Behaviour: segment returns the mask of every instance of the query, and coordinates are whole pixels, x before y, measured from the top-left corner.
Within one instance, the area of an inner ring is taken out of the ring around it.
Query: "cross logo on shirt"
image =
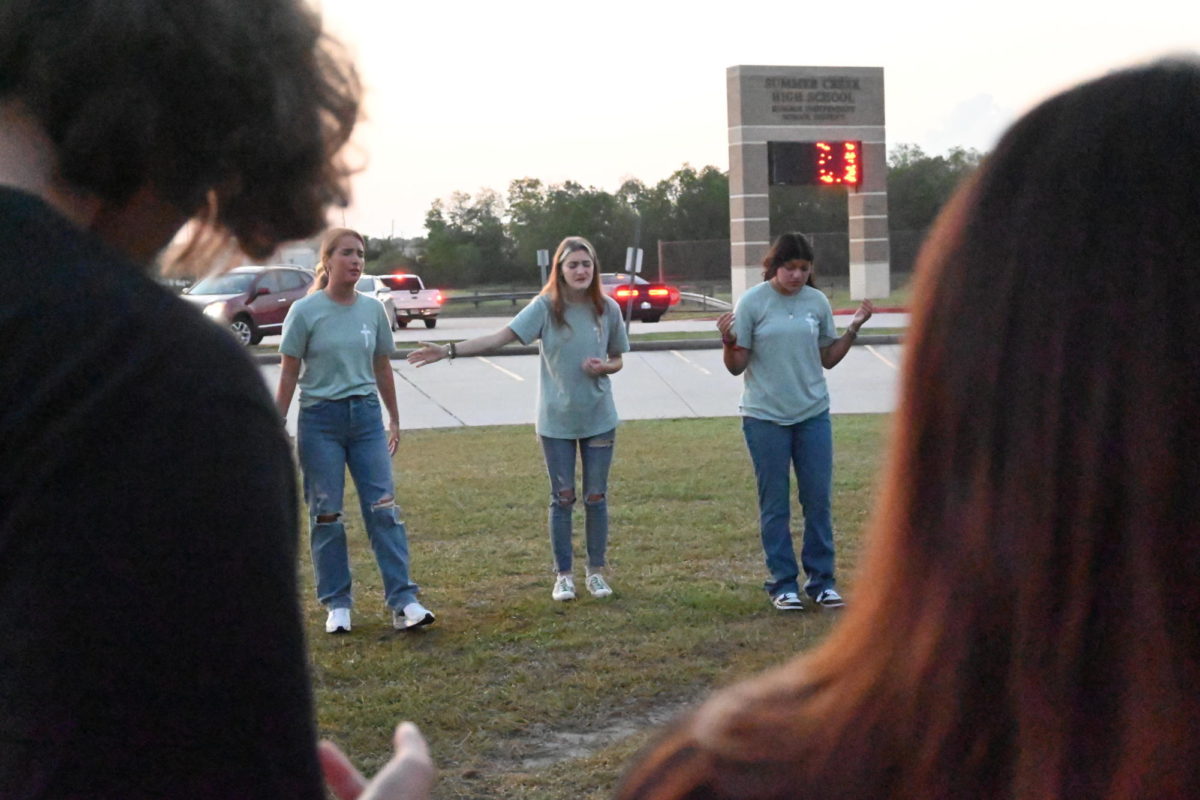
[[[371,331],[364,322],[360,331],[364,338],[364,348],[370,348]]]

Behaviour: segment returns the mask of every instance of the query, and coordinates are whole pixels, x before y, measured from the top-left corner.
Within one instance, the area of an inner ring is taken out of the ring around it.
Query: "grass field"
[[[423,586],[422,600],[439,615],[436,625],[413,633],[393,633],[352,490],[345,501],[357,600],[352,635],[324,635],[324,614],[312,597],[311,567],[305,554],[300,568],[320,731],[346,748],[364,771],[373,773],[388,755],[390,732],[397,719],[415,720],[427,736],[440,771],[437,798],[607,798],[626,760],[648,739],[650,728],[668,720],[711,690],[781,661],[816,642],[836,623],[836,612],[783,615],[770,608],[761,587],[764,571],[757,537],[754,480],[736,419],[628,421],[620,429],[610,486],[612,599],[595,600],[582,591],[577,602],[551,601],[552,568],[545,522],[548,493],[540,448],[530,426],[406,431],[396,461],[397,491],[409,529],[414,579]],[[835,455],[834,513],[842,586],[853,603],[854,572],[886,431],[884,416],[834,417]],[[582,508],[576,512],[577,578],[582,576]]]

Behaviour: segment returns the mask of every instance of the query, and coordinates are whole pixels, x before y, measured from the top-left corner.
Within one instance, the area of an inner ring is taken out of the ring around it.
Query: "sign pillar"
[[[851,296],[857,299],[886,296],[890,291],[889,243],[887,219],[883,68],[868,67],[733,66],[727,69],[727,99],[729,134],[731,281],[734,301],[746,290],[762,280],[762,260],[770,245],[769,187],[773,183],[815,183],[848,192],[850,279]],[[853,141],[861,153],[857,173],[835,172],[816,160],[811,164],[787,164],[771,157],[772,143],[806,143],[814,147],[795,151],[819,153],[821,145],[834,147]]]

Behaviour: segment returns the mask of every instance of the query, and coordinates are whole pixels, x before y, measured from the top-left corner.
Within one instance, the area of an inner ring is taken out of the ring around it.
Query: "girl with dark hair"
[[[741,404],[743,433],[753,462],[758,489],[760,534],[769,577],[764,585],[774,607],[785,612],[804,610],[790,528],[790,469],[794,469],[805,523],[801,559],[806,576],[804,590],[817,605],[832,609],[845,604],[836,588],[831,504],[832,484],[832,443],[828,391],[822,370],[836,366],[847,354],[859,330],[874,311],[870,301],[863,301],[843,336],[836,336],[830,303],[813,284],[813,249],[805,236],[791,232],[777,238],[764,260],[764,282],[744,292],[735,310],[718,317],[725,366],[732,375],[746,375]]]
[[[281,416],[286,416],[298,382],[301,390],[297,434],[297,450],[304,478],[304,494],[308,505],[312,554],[318,600],[327,608],[326,633],[343,633],[351,631],[351,577],[342,507],[347,467],[357,488],[365,526],[381,575],[394,629],[407,630],[433,623],[435,616],[417,600],[418,586],[410,581],[407,533],[395,496],[390,457],[397,451],[400,436],[395,388],[390,358],[395,348],[387,312],[378,300],[355,291],[364,264],[365,239],[355,231],[338,227],[324,235],[312,293],[289,308],[280,345],[281,369],[276,401]],[[379,406],[381,397],[390,419],[385,433]]]
[[[556,571],[552,599],[562,601],[576,599],[572,567],[572,513],[576,500],[575,477],[576,451],[582,464],[587,556],[586,589],[596,598],[610,597],[612,589],[604,575],[608,536],[607,485],[618,420],[609,377],[623,367],[622,354],[630,348],[618,305],[601,291],[600,270],[594,247],[585,238],[565,237],[555,252],[550,275],[540,294],[503,329],[488,335],[443,346],[425,343],[407,357],[410,363],[420,367],[449,357],[484,355],[518,339],[525,344],[540,340],[540,371],[537,426],[550,482],[549,530]]]
[[[716,696],[647,750],[616,793],[621,800],[675,800],[679,798],[1009,798],[1013,800],[1188,798],[1200,784],[1200,448],[1200,324],[1195,301],[1200,289],[1200,63],[1170,62],[1114,73],[1050,99],[1018,121],[938,220],[919,258],[900,405],[892,425],[892,446],[855,605],[817,651]]]

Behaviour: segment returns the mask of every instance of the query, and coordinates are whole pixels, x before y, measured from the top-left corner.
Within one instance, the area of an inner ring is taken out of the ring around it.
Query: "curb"
[[[721,338],[691,339],[631,342],[631,352],[645,351],[696,350],[721,349]],[[877,335],[862,334],[854,342],[855,346],[900,344],[904,338],[899,334]],[[493,353],[489,353],[487,357],[535,355],[540,351],[537,345],[508,345]],[[260,353],[251,355],[252,360],[261,365],[279,364],[281,359],[278,353]],[[399,349],[390,357],[393,361],[406,359],[408,355],[415,348]]]
[[[872,313],[910,313],[910,308],[901,306],[875,306]],[[857,312],[857,307],[853,308],[845,308],[832,310],[834,315],[851,315]]]

